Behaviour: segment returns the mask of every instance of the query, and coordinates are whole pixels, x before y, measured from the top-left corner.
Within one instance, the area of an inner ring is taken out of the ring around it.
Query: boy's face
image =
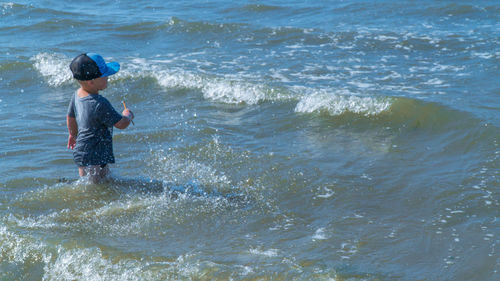
[[[101,77],[93,80],[95,89],[99,91],[107,88],[107,85],[108,77]]]

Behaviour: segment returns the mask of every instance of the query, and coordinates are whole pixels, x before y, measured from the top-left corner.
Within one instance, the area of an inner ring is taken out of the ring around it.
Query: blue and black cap
[[[74,78],[81,81],[85,81],[108,76],[112,75],[118,72],[120,68],[120,63],[114,62],[106,63],[103,58],[99,54],[93,53],[84,53],[74,58],[70,65],[71,70]]]

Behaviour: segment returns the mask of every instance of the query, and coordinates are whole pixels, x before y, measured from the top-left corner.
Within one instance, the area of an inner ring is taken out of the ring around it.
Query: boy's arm
[[[73,150],[76,144],[76,139],[78,131],[78,126],[76,120],[76,118],[68,116],[67,117],[67,125],[69,134],[68,138],[68,142],[67,147]]]
[[[134,117],[133,113],[128,109],[126,109],[122,112],[122,116],[123,116],[121,120],[114,124],[115,127],[119,129],[123,129],[127,128],[130,125],[131,121]]]

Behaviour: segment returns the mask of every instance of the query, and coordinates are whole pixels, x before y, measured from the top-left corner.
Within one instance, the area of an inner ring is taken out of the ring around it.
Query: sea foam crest
[[[243,102],[249,104],[255,104],[261,101],[271,99],[267,94],[267,88],[263,85],[237,81],[229,81],[221,79],[217,79],[210,81],[203,86],[202,90],[205,98],[228,103],[239,103]]]
[[[325,233],[325,228],[318,228],[315,232],[312,237],[313,240],[323,240],[328,239],[327,235]]]
[[[5,3],[1,3],[0,6],[4,9],[9,9],[14,8],[12,7],[16,4],[12,2],[7,2]]]
[[[0,3],[0,14],[5,15],[11,12],[9,11],[12,10],[16,4],[12,2],[9,2],[5,3]]]
[[[44,53],[40,53],[30,59],[34,62],[34,67],[42,76],[46,78],[49,85],[55,87],[60,86],[71,81],[72,77],[71,72],[69,66],[71,59],[63,55],[55,54]]]
[[[255,84],[248,82],[217,77],[212,77],[204,76],[183,71],[177,71],[174,73],[167,71],[161,71],[155,74],[155,76],[161,86],[168,88],[173,88],[178,87],[200,89],[204,98],[215,101],[224,103],[235,104],[243,103],[250,104],[256,104],[261,101],[270,100],[274,98],[270,95],[274,91],[261,84]]]
[[[342,91],[339,93],[332,93],[325,90],[321,90],[310,94],[306,94],[302,96],[295,108],[295,112],[303,113],[324,112],[328,112],[329,115],[336,116],[348,112],[350,112],[367,116],[376,115],[389,109],[392,103],[389,98],[364,97],[356,96]]]
[[[139,59],[135,59],[127,66],[128,70],[124,70],[121,75],[126,75],[137,76],[136,72],[147,76],[149,75],[157,80],[159,85],[165,88],[178,88],[199,89],[203,94],[203,98],[223,103],[234,104],[244,103],[249,104],[256,104],[262,101],[283,99],[286,95],[264,84],[250,82],[237,78],[224,76],[220,77],[206,74],[193,73],[179,68],[170,68],[163,64],[152,64],[145,60]]]

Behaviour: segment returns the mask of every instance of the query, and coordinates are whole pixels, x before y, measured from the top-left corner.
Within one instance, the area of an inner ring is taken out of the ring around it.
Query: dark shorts
[[[93,166],[104,166],[108,164],[112,164],[116,162],[112,151],[112,147],[108,147],[104,149],[99,149],[99,146],[88,146],[82,145],[79,147],[75,147],[73,154],[73,158],[76,165],[80,167]]]

